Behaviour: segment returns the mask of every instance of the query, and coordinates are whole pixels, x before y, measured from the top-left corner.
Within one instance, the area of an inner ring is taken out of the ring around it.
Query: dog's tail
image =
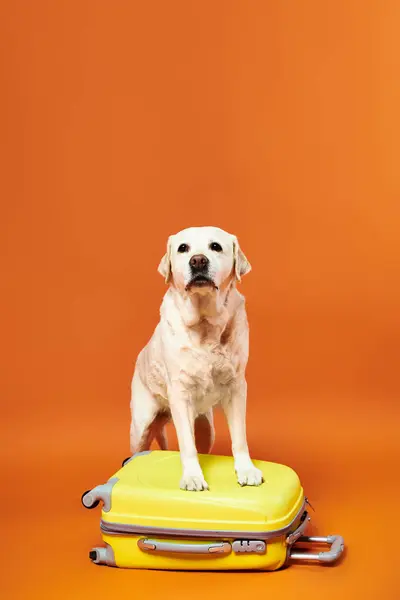
[[[214,444],[215,436],[212,411],[211,411],[206,415],[199,415],[195,421],[195,440],[197,451],[203,454],[208,454],[211,450]],[[155,439],[160,449],[161,450],[168,450],[168,441],[166,431],[166,426],[170,419],[170,413],[159,413],[154,420],[148,431],[148,435],[146,443],[146,448],[148,448]]]
[[[165,425],[162,425],[157,431],[154,436],[159,446],[160,450],[167,450],[168,448],[168,442],[165,427]]]
[[[195,439],[197,451],[201,454],[206,454],[210,453],[214,443],[215,437],[212,411],[209,411],[209,413],[205,415],[200,415],[196,418],[195,423]]]
[[[148,433],[149,437],[148,442],[148,448],[155,439],[161,450],[168,450],[168,443],[166,431],[166,424],[170,421],[171,417],[169,412],[159,412],[156,416],[150,428]]]

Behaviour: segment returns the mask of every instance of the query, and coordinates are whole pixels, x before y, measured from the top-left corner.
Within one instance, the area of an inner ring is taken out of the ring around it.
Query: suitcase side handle
[[[291,560],[308,561],[315,561],[323,563],[332,563],[337,561],[344,551],[344,540],[342,536],[338,535],[331,535],[324,537],[315,536],[309,537],[301,537],[296,541],[299,543],[307,543],[326,544],[330,545],[330,549],[324,552],[314,553],[292,551],[293,547],[289,552],[289,557]]]
[[[137,543],[138,547],[143,551],[154,553],[160,552],[165,553],[190,554],[223,554],[225,555],[230,553],[232,549],[231,544],[227,542],[197,543],[171,543],[167,541],[162,541],[146,538],[140,538]]]

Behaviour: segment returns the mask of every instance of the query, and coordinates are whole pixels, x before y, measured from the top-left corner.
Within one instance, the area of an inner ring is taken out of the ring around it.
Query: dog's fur
[[[260,485],[262,481],[261,471],[254,466],[249,454],[246,436],[246,396],[247,390],[245,371],[248,358],[249,334],[244,298],[236,288],[236,283],[252,268],[239,246],[236,237],[216,227],[197,227],[184,230],[169,238],[166,253],[161,261],[158,269],[169,286],[160,308],[160,320],[151,339],[138,356],[131,386],[131,452],[147,450],[155,438],[161,449],[167,449],[165,425],[171,417],[177,433],[183,471],[180,485],[182,489],[200,491],[208,488],[200,466],[197,453],[209,453],[214,441],[213,406],[222,405],[228,423],[237,478],[240,485]],[[207,265],[199,267],[199,260]]]

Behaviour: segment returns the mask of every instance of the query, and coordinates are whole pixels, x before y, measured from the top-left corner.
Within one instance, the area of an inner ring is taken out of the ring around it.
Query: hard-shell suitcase
[[[151,451],[135,454],[105,483],[83,494],[82,503],[87,508],[93,508],[103,502],[100,527],[105,547],[92,548],[89,555],[93,563],[129,568],[192,570],[276,570],[292,560],[311,560],[328,563],[337,560],[344,548],[342,536],[305,537],[304,532],[309,521],[308,504],[298,475],[288,466],[262,461],[253,462],[263,472],[264,482],[260,487],[239,486],[235,476],[233,458],[224,456],[200,455],[199,460],[210,489],[202,492],[183,491],[179,488],[181,465],[179,452]],[[330,545],[329,551],[310,554],[294,547],[301,542]]]

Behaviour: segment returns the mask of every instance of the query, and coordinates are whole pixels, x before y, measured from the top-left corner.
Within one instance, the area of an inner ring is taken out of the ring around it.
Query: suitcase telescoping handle
[[[289,552],[289,556],[290,560],[301,561],[314,561],[322,563],[332,563],[337,561],[344,549],[344,541],[342,536],[338,535],[330,535],[325,537],[313,536],[310,537],[304,536],[298,538],[297,543],[326,544],[330,545],[330,550],[323,552],[313,553],[293,551],[296,545],[292,546]]]

